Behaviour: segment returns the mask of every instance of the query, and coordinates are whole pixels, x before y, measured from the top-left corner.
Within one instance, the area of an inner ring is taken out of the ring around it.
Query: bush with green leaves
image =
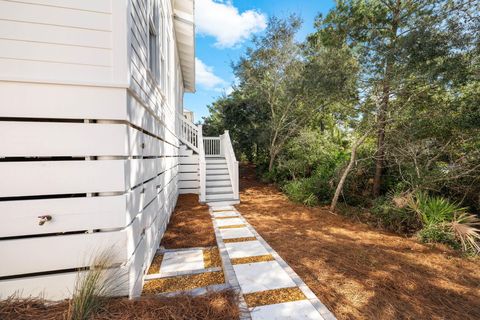
[[[424,227],[418,232],[418,236],[421,241],[425,243],[441,243],[446,244],[452,247],[452,248],[459,249],[460,247],[453,234],[445,224],[433,224]]]
[[[348,160],[348,156],[343,147],[333,141],[330,133],[307,128],[300,132],[300,134],[287,143],[285,150],[279,157],[278,164],[276,168],[277,175],[281,175],[286,179],[294,179],[309,177],[315,175],[321,175],[327,179],[334,175],[336,169]]]
[[[411,234],[419,230],[421,225],[417,216],[403,206],[403,199],[402,195],[387,195],[387,196],[378,198],[373,204],[371,211],[373,217],[379,226],[390,231],[403,234]]]
[[[423,192],[419,192],[409,198],[408,206],[411,211],[416,213],[422,222],[423,227],[419,234],[420,239],[425,242],[438,242],[447,244],[455,248],[460,248],[464,251],[476,254],[480,253],[480,219],[474,215],[468,213],[466,208],[462,207],[457,203],[454,203],[445,198],[437,196],[431,196]]]
[[[289,181],[283,186],[283,190],[289,198],[291,200],[295,202],[304,204],[310,206],[314,206],[318,204],[318,199],[314,192],[315,192],[315,183],[314,179],[310,178],[301,178],[303,179]]]

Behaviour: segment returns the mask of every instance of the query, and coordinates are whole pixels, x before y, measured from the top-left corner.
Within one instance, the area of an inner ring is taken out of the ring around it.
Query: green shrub
[[[444,243],[449,245],[456,249],[461,249],[466,252],[476,254],[480,253],[480,230],[478,227],[480,224],[480,220],[475,216],[467,213],[465,208],[444,198],[436,196],[430,196],[425,193],[418,193],[412,197],[408,203],[409,209],[420,217],[424,228],[418,234],[421,240],[425,242],[435,242]]]
[[[319,202],[316,196],[313,193],[309,195],[303,200],[303,204],[307,205],[308,206],[314,206],[318,205]]]
[[[295,180],[288,182],[283,186],[283,190],[289,198],[291,200],[295,202],[300,203],[311,206],[318,205],[318,200],[314,192],[315,187],[314,186],[314,180],[311,178],[302,178],[304,179]]]
[[[424,226],[428,226],[445,222],[452,222],[455,214],[461,212],[465,212],[466,209],[461,207],[457,204],[451,202],[443,197],[433,196],[433,197],[423,192],[419,192],[410,198],[408,205],[411,210],[418,214]]]
[[[403,207],[398,205],[395,201],[397,198],[390,196],[378,198],[374,203],[371,209],[371,212],[378,225],[390,231],[405,234],[410,234],[418,230],[421,226],[417,217],[415,214]]]
[[[450,229],[443,224],[433,224],[428,226],[427,226],[422,229],[418,232],[418,236],[421,241],[425,243],[441,243],[446,244],[458,250],[460,247],[453,234]]]

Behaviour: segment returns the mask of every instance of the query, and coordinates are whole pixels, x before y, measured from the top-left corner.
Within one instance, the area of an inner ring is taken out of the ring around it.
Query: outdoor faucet
[[[52,220],[52,216],[50,215],[41,215],[43,216],[38,216],[39,220],[38,224],[41,226],[43,225],[47,222]]]

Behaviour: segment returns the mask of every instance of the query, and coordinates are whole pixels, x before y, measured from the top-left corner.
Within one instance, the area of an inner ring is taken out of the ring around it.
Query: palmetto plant
[[[480,220],[474,215],[468,213],[465,208],[444,198],[440,197],[430,196],[425,193],[420,192],[409,197],[408,205],[410,209],[417,213],[423,224],[424,230],[433,229],[443,230],[452,236],[455,240],[461,244],[463,251],[472,252],[476,254],[480,253],[480,227]]]
[[[424,226],[428,226],[445,222],[451,222],[453,219],[456,213],[465,212],[467,208],[462,208],[457,203],[453,203],[442,197],[430,196],[427,193],[419,192],[410,197],[408,204],[411,209],[418,214]]]
[[[455,214],[453,221],[450,224],[451,229],[455,236],[460,242],[464,251],[469,251],[473,252],[477,254],[480,253],[480,219],[473,215],[465,212]]]

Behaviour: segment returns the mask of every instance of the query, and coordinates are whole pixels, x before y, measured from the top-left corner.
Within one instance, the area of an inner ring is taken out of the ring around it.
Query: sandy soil
[[[257,182],[252,167],[243,167],[241,171],[241,204],[236,206],[254,227],[303,279],[315,293],[339,319],[480,319],[480,264],[478,260],[464,258],[446,247],[422,245],[415,240],[380,231],[368,226],[341,216],[330,214],[326,208],[309,208],[291,202],[273,186]]]
[[[167,230],[162,240],[161,245],[168,249],[216,246],[215,234],[208,209],[208,206],[199,204],[198,195],[190,194],[180,195],[175,210],[167,227]]]

